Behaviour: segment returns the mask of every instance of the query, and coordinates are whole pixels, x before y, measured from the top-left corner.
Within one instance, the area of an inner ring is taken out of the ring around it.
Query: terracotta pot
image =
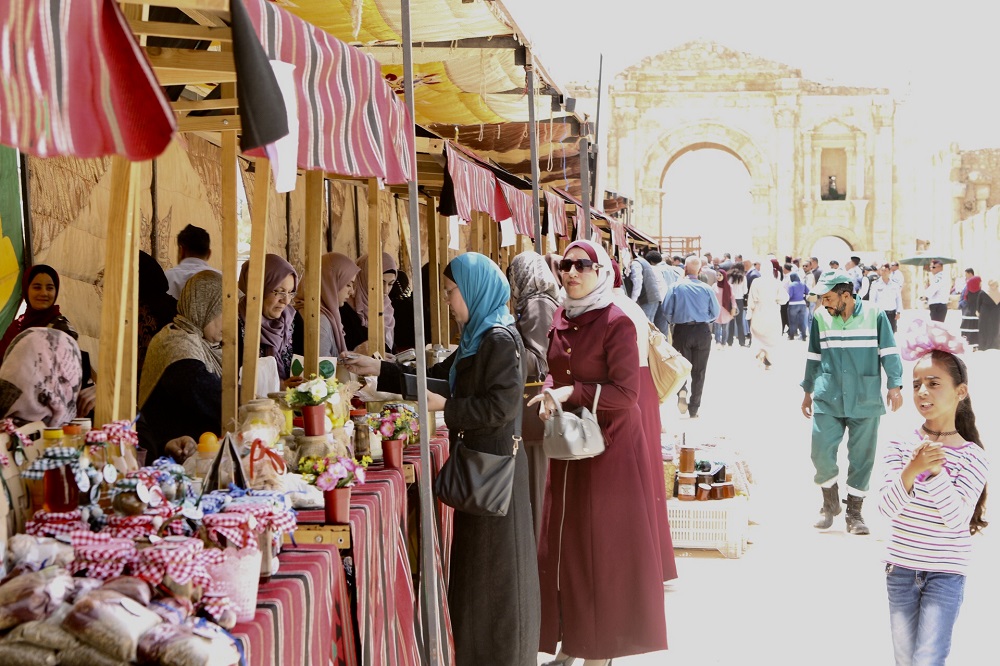
[[[383,457],[385,468],[402,469],[403,461],[403,449],[405,445],[405,440],[383,440],[382,444],[383,450]]]
[[[336,488],[332,490],[324,491],[324,512],[326,524],[345,524],[349,523],[351,488],[346,486],[345,488]]]
[[[301,407],[303,419],[303,427],[306,436],[317,436],[325,434],[325,420],[326,410],[325,405],[317,405],[315,406],[305,406]]]

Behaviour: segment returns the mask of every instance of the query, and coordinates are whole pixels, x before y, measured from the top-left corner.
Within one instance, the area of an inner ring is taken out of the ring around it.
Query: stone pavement
[[[716,551],[676,550],[680,578],[664,585],[669,651],[615,660],[616,666],[667,664],[760,664],[825,666],[893,664],[882,558],[889,524],[877,513],[874,496],[866,501],[864,515],[873,533],[866,537],[847,535],[842,512],[830,531],[820,532],[812,527],[822,499],[812,480],[813,470],[809,455],[811,422],[801,415],[801,382],[806,342],[784,341],[773,357],[774,367],[767,372],[759,368],[750,349],[712,350],[700,418],[694,420],[678,414],[674,402],[663,407],[670,432],[685,432],[689,444],[723,437],[740,448],[754,475],[749,549],[741,559],[726,559]],[[991,565],[1000,560],[1000,520],[975,538],[975,550],[949,663],[960,666],[993,663],[1000,652],[1000,632],[996,631],[994,603],[1000,593],[1000,577]],[[1000,411],[996,408],[1000,387],[1000,350],[970,355],[971,396],[986,450],[1000,449]],[[887,436],[919,426],[920,421],[912,404],[911,364],[904,362],[903,408],[882,418],[878,459],[871,484],[875,494],[882,478],[881,456]],[[1000,480],[1000,453],[992,454],[991,488]],[[842,447],[841,475],[846,476],[846,450]]]

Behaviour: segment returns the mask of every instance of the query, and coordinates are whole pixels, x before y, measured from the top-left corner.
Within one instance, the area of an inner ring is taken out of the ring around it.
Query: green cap
[[[837,284],[849,284],[853,286],[853,279],[843,271],[839,270],[828,270],[821,274],[815,286],[810,293],[820,296],[827,293]]]

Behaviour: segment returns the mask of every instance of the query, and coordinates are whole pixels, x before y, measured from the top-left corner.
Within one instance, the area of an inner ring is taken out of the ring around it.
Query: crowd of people
[[[816,260],[697,256],[664,258],[653,250],[620,266],[600,244],[576,240],[560,256],[521,252],[505,273],[485,255],[465,252],[444,267],[442,295],[459,330],[457,349],[427,373],[448,382],[449,396],[427,393],[428,409],[442,413],[452,446],[515,459],[511,502],[503,516],[456,511],[448,593],[458,664],[536,664],[539,650],[557,655],[549,666],[609,664],[613,658],[667,649],[662,583],[677,578],[662,473],[660,404],[649,368],[650,334],[658,327],[692,364],[691,378],[677,395],[679,412],[699,417],[708,361],[713,347],[749,346],[763,369],[771,368],[776,345],[805,343],[802,414],[813,422],[811,454],[822,502],[816,529],[829,529],[841,509],[838,451],[847,435],[846,526],[851,535],[869,534],[861,510],[870,485],[880,416],[903,405],[902,356],[915,361],[912,398],[923,421],[910,440],[893,443],[877,506],[893,523],[886,567],[893,642],[899,664],[929,663],[948,652],[973,535],[982,528],[987,464],[975,422],[961,349],[989,345],[990,304],[1000,302],[997,284],[969,274],[961,288],[962,336],[937,322],[941,310],[934,307],[924,335],[896,342],[904,282],[896,263],[865,267],[856,256],[821,269]],[[179,265],[165,273],[151,257],[140,259],[140,357],[144,360],[138,380],[138,434],[149,455],[190,456],[198,434],[218,428],[221,409],[222,276],[207,264],[211,253],[206,232],[190,225],[178,238]],[[95,377],[58,307],[59,275],[49,266],[34,266],[24,276],[25,311],[3,336],[4,360],[0,367],[0,405],[9,419],[59,425],[91,410]],[[413,302],[407,279],[389,254],[383,256],[384,349],[368,350],[369,297],[367,260],[328,252],[321,260],[320,355],[337,357],[350,372],[377,377],[379,390],[399,392],[406,368],[391,356],[412,343]],[[303,345],[297,270],[280,256],[265,256],[259,355],[273,359],[283,384],[292,386],[291,358]],[[547,421],[563,410],[592,409],[606,446],[600,455],[575,460],[547,459],[540,434],[520,436],[527,418]],[[942,292],[939,263],[925,292],[928,305],[937,305]],[[246,332],[247,297],[239,306],[241,351]],[[941,618],[931,625],[920,621],[921,612]],[[547,389],[525,402],[536,383]],[[245,266],[239,284],[246,292],[248,273]]]

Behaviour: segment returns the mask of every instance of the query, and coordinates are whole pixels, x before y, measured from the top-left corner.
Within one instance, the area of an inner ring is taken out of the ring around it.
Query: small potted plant
[[[350,494],[352,486],[365,483],[366,469],[372,458],[365,456],[360,461],[348,457],[327,458],[306,457],[299,461],[299,472],[307,482],[315,485],[324,495],[325,523],[349,523]]]
[[[373,431],[382,438],[384,463],[387,468],[402,469],[402,451],[407,442],[419,432],[419,428],[416,413],[406,405],[396,405],[387,405],[381,412],[369,415],[369,423]]]
[[[292,408],[301,411],[303,418],[303,427],[307,436],[326,435],[327,404],[341,402],[340,384],[332,374],[324,375],[321,368],[321,376],[311,375],[309,379],[296,386],[287,389],[285,395],[285,402]]]

